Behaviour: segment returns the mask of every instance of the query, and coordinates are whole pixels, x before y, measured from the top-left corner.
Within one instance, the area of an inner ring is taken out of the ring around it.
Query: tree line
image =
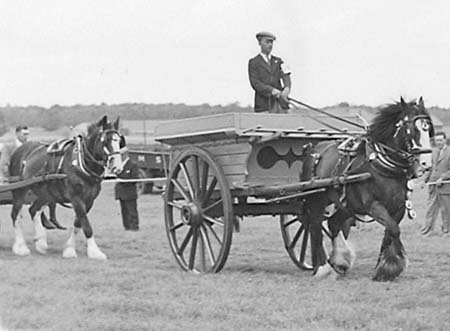
[[[113,105],[103,104],[97,105],[80,105],[66,106],[54,105],[48,108],[33,106],[22,107],[18,106],[10,106],[0,107],[0,135],[19,124],[35,127],[42,127],[48,130],[54,130],[66,126],[73,126],[85,122],[93,122],[100,118],[105,114],[112,118],[119,116],[123,119],[130,120],[164,120],[184,118],[231,112],[253,112],[252,107],[248,106],[244,107],[236,103],[225,105],[213,105],[205,104],[197,105],[175,104],[172,103],[160,104],[129,103]],[[450,112],[447,108],[431,107],[430,112],[436,115],[446,126],[450,125]],[[343,106],[343,103],[335,106]],[[345,106],[352,107],[346,103]],[[329,109],[334,107],[326,107]]]
[[[126,103],[127,104],[109,105],[105,104],[95,105],[80,105],[66,106],[54,105],[48,108],[33,106],[22,107],[16,106],[12,106],[0,107],[0,131],[21,124],[36,127],[42,127],[48,130],[54,130],[66,126],[73,126],[85,122],[92,122],[97,120],[105,114],[112,118],[119,116],[123,119],[132,120],[157,119],[164,120],[175,119],[230,112],[252,112],[252,107],[242,107],[238,103],[234,103],[227,105],[212,105],[206,104],[196,105],[174,104],[170,103],[162,104]]]

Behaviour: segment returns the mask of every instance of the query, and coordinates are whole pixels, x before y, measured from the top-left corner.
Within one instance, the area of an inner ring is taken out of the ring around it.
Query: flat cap
[[[275,40],[276,40],[276,39],[275,35],[271,33],[266,31],[261,31],[263,32],[258,32],[256,35],[257,40],[259,40],[264,37],[271,38],[269,39]]]

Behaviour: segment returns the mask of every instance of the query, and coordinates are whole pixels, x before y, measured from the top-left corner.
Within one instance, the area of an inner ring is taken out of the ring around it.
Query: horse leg
[[[305,207],[305,223],[310,225],[311,244],[312,260],[314,270],[312,274],[319,278],[322,278],[330,274],[333,271],[327,262],[327,255],[323,243],[322,222],[324,218],[324,211],[326,204],[325,196],[318,195],[311,199],[306,200]]]
[[[80,227],[78,219],[76,219],[74,223],[74,227],[70,228],[69,232],[69,236],[65,244],[62,254],[63,258],[77,258],[77,254],[75,246],[75,242],[76,236],[80,229]]]
[[[86,205],[81,199],[75,199],[71,201],[78,219],[80,220],[81,226],[85,235],[87,239],[87,252],[88,258],[100,260],[106,260],[107,256],[101,251],[97,244],[93,235],[92,228],[89,221],[87,217],[87,213],[92,206],[92,202]]]
[[[40,213],[42,219],[42,213],[43,213],[42,209],[45,204],[45,201],[39,199],[34,201],[32,205],[29,208],[29,212],[32,220],[34,224],[35,234],[34,241],[35,239],[35,247],[37,251],[41,254],[46,254],[48,248],[47,239],[47,234],[45,229],[41,221],[35,218],[36,214]]]
[[[23,234],[22,230],[21,225],[17,223],[17,219],[19,215],[23,205],[25,201],[25,198],[27,191],[17,190],[13,192],[13,204],[11,213],[12,223],[14,230],[15,236],[15,240],[12,249],[13,253],[19,256],[26,256],[30,254],[30,251],[26,244]]]
[[[353,221],[352,217],[346,212],[342,210],[338,210],[328,221],[329,228],[332,238],[332,249],[328,261],[331,267],[339,274],[344,275],[350,270],[354,262],[356,256],[354,251],[347,241],[350,229],[350,225]]]
[[[407,262],[404,249],[400,239],[400,229],[399,225],[390,215],[384,206],[376,201],[372,203],[370,210],[370,215],[376,219],[381,224],[385,226],[385,234],[383,239],[374,277],[373,280],[380,281],[387,281],[392,280],[399,276],[403,271],[406,268]],[[400,219],[404,212],[404,210],[400,210],[396,218]]]

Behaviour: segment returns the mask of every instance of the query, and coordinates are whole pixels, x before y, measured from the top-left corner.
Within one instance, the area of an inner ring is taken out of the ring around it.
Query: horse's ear
[[[114,120],[113,127],[116,131],[117,130],[119,129],[119,125],[120,117],[119,115],[115,121]]]
[[[107,125],[108,122],[107,115],[104,115],[102,119],[97,123],[97,126],[103,128],[101,129],[105,129]]]
[[[422,95],[419,99],[418,104],[421,109],[424,109],[425,108],[424,103]]]
[[[406,104],[404,99],[405,98],[401,97],[400,102],[402,106]]]

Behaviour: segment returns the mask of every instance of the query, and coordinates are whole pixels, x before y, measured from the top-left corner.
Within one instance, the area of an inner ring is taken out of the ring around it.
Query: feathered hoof
[[[325,265],[319,266],[316,270],[313,275],[315,279],[321,280],[334,275],[334,276],[338,275],[336,273],[331,266],[327,263]]]
[[[78,256],[74,247],[67,247],[63,250],[62,257],[68,259],[77,258]]]
[[[100,260],[107,260],[107,256],[102,252],[99,250],[90,250],[88,247],[87,254],[89,259]]]
[[[44,240],[39,240],[35,242],[35,248],[37,252],[43,255],[45,255],[46,254],[48,249],[48,245],[46,241]]]
[[[377,266],[375,274],[373,278],[371,278],[375,281],[391,281],[397,278],[404,270],[406,266],[406,262],[400,259],[395,262],[384,261],[380,261],[379,265]]]
[[[26,256],[30,255],[31,252],[30,251],[26,244],[23,242],[18,242],[20,243],[15,242],[12,248],[13,253],[18,256]]]

